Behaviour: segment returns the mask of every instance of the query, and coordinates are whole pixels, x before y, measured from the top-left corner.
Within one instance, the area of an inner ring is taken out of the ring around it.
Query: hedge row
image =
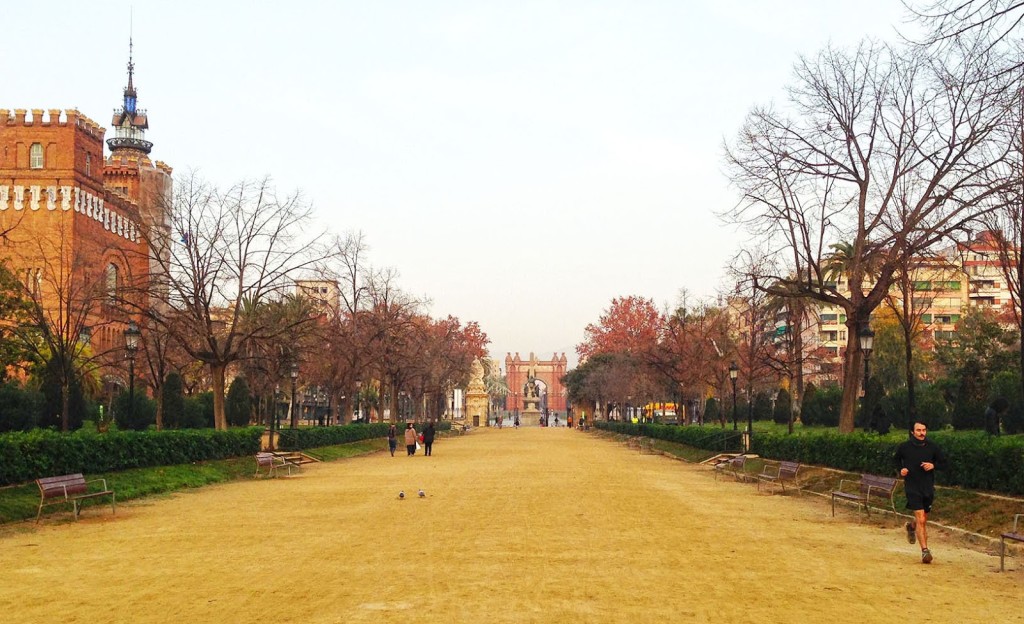
[[[342,426],[301,428],[295,429],[284,429],[279,431],[280,438],[276,445],[280,450],[295,451],[347,443],[386,436],[390,424],[384,423],[373,423],[371,424],[353,424]]]
[[[257,453],[260,448],[263,429],[257,426],[223,431],[209,430],[122,431],[100,434],[82,431],[66,434],[41,429],[25,432],[14,432],[0,435],[0,486],[30,481],[39,477],[77,473],[93,474],[134,468],[189,463],[197,461],[222,459]]]
[[[755,432],[751,452],[767,459],[796,461],[810,465],[824,466],[846,471],[888,475],[896,473],[893,458],[896,446],[906,438],[902,433],[885,436],[858,432],[847,434],[829,431],[788,435],[783,433]],[[944,485],[1014,494],[1024,494],[1024,436],[991,436],[982,432],[970,431],[965,432],[941,431],[929,433],[929,438],[941,447],[949,461],[948,469],[936,471],[937,482]],[[597,422],[599,428],[634,435],[640,435],[677,442],[708,450],[722,450],[724,443],[731,442],[731,450],[738,450],[738,439],[724,437],[734,432],[714,428],[686,427]]]
[[[706,427],[661,425],[655,424],[638,424],[616,421],[596,421],[593,423],[596,428],[626,435],[639,435],[684,444],[697,448],[721,452],[734,452],[741,450],[742,438],[738,432],[727,429]]]
[[[390,423],[374,423],[370,424],[352,424],[344,426],[314,427],[295,429],[284,429],[279,431],[280,438],[276,445],[280,450],[295,451],[347,443],[363,440],[383,437],[387,435]],[[437,431],[450,430],[451,426],[449,421],[440,421],[434,424]],[[403,436],[402,432],[406,427],[406,423],[398,421],[397,425],[399,437]],[[422,431],[424,424],[415,424],[416,431]]]

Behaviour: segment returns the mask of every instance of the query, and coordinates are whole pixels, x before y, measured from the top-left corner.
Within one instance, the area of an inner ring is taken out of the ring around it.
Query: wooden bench
[[[870,515],[870,497],[875,496],[888,499],[895,518],[898,518],[894,502],[894,491],[898,482],[896,478],[866,474],[862,474],[859,481],[845,479],[841,480],[838,488],[831,492],[832,510],[832,515],[835,516],[835,502],[837,498],[863,504],[866,512]],[[852,484],[847,487],[847,483]]]
[[[777,463],[767,463],[760,474],[756,475],[758,488],[759,492],[762,482],[766,485],[773,484],[779,484],[784,494],[786,481],[800,489],[797,482],[797,476],[801,467],[800,463],[788,461],[782,461]]]
[[[255,455],[256,465],[256,476],[260,475],[262,470],[266,470],[266,475],[272,477],[277,469],[285,468],[290,477],[292,468],[299,469],[300,467],[299,463],[288,457],[269,452],[260,452]]]
[[[1012,531],[1001,534],[1000,543],[1000,571],[1004,572],[1004,563],[1006,547],[1006,540],[1021,542],[1024,542],[1024,534],[1018,532],[1018,522],[1021,517],[1024,517],[1024,514],[1015,514]]]
[[[38,524],[44,506],[66,503],[71,503],[74,517],[77,522],[81,509],[80,502],[87,499],[105,496],[110,496],[112,512],[116,513],[114,491],[108,488],[105,479],[86,480],[81,473],[35,479],[39,488],[41,497],[36,519]],[[89,486],[95,483],[101,484],[99,490]]]
[[[719,473],[729,472],[737,481],[746,481],[748,476],[745,470],[745,464],[748,456],[741,454],[721,461],[714,465],[715,470],[716,480]]]

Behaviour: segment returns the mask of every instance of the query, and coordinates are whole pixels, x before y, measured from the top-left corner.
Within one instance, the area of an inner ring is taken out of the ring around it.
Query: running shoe
[[[905,525],[907,535],[907,539],[910,544],[916,543],[916,526],[914,522],[908,521]]]
[[[929,549],[926,548],[922,550],[922,563],[926,564],[930,564],[933,559],[932,555]]]

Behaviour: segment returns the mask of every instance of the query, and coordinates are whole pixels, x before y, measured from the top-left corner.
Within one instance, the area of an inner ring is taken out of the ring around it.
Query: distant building
[[[321,313],[337,312],[341,305],[340,288],[336,280],[296,280],[296,294],[311,300]]]

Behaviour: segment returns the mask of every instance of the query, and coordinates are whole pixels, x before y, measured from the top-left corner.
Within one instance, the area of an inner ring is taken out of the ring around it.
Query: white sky
[[[696,297],[711,297],[723,287],[724,267],[739,247],[739,235],[714,215],[737,201],[723,172],[722,141],[732,139],[752,105],[779,101],[797,54],[813,54],[827,44],[848,46],[866,35],[892,40],[905,15],[899,0],[673,1],[570,2],[542,1],[266,1],[136,2],[133,6],[135,78],[140,107],[149,112],[153,156],[183,173],[191,169],[218,186],[270,174],[282,191],[301,189],[327,227],[339,233],[360,230],[367,236],[372,264],[397,268],[403,289],[432,299],[430,314],[478,321],[491,339],[492,355],[566,352],[572,364],[586,323],[595,322],[615,296],[651,296],[659,306],[674,303],[683,288]],[[53,0],[43,3],[6,3],[0,14],[0,108],[76,108],[107,128],[126,83],[130,2]]]

